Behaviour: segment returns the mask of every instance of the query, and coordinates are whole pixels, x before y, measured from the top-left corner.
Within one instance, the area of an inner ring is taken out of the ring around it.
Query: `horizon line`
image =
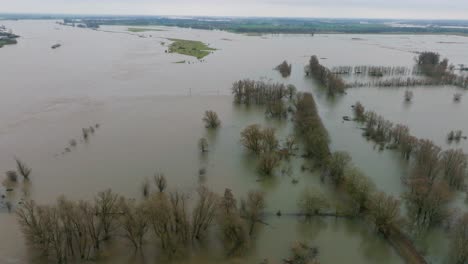
[[[464,18],[398,18],[384,17],[380,18],[362,17],[305,17],[283,16],[250,16],[228,15],[168,15],[146,14],[114,14],[110,13],[104,14],[95,13],[89,14],[67,13],[44,13],[40,12],[36,13],[9,12],[0,12],[0,16],[5,15],[28,15],[35,16],[76,16],[87,17],[85,16],[94,17],[104,16],[125,17],[176,17],[199,18],[264,18],[291,19],[333,19],[340,20],[338,19],[351,20],[357,20],[361,19],[366,20],[399,20],[422,21],[468,21],[468,19]]]

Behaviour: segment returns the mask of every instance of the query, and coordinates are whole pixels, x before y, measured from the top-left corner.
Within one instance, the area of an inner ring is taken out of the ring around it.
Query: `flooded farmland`
[[[450,130],[468,132],[466,91],[453,87],[411,87],[415,97],[409,104],[403,101],[405,89],[368,87],[347,89],[345,94],[332,98],[312,79],[304,75],[304,68],[311,55],[317,55],[325,66],[352,65],[379,65],[412,67],[416,51],[429,50],[438,52],[455,64],[468,64],[468,39],[460,36],[388,35],[276,35],[248,36],[224,32],[160,27],[161,31],[131,33],[123,26],[104,26],[99,31],[58,25],[52,20],[2,21],[20,37],[18,44],[0,48],[0,172],[15,169],[14,156],[20,157],[32,168],[31,181],[8,193],[2,188],[1,193],[17,203],[27,196],[42,204],[51,204],[61,195],[74,200],[91,200],[98,191],[110,188],[117,193],[141,200],[141,183],[159,170],[166,175],[169,189],[178,189],[194,196],[200,181],[219,194],[229,187],[237,197],[245,196],[249,190],[256,189],[265,192],[268,225],[261,226],[252,245],[242,257],[226,258],[218,245],[208,245],[183,263],[259,263],[266,258],[279,262],[288,255],[291,243],[298,240],[306,241],[318,248],[320,262],[325,263],[404,263],[392,247],[370,227],[358,219],[321,218],[309,220],[273,215],[278,211],[295,213],[300,193],[307,187],[314,186],[333,198],[333,192],[320,182],[319,173],[301,170],[303,160],[299,157],[292,159],[291,173],[285,174],[278,171],[270,178],[259,177],[254,157],[240,145],[240,133],[246,126],[256,123],[276,129],[279,138],[283,140],[294,130],[291,122],[266,118],[262,107],[235,105],[231,93],[232,82],[245,78],[296,85],[298,91],[311,92],[314,96],[323,122],[330,135],[332,151],[349,151],[355,165],[373,180],[378,189],[399,197],[405,189],[400,179],[410,170],[407,164],[396,151],[381,151],[363,137],[359,125],[354,122],[343,122],[342,116],[353,114],[351,106],[357,101],[393,122],[407,124],[416,137],[430,139],[443,148],[456,147],[468,152],[468,141],[450,144],[445,141]],[[15,216],[3,208],[0,214],[0,263],[47,263],[26,245]],[[169,37],[203,41],[216,50],[202,60],[166,52]],[[141,256],[112,244],[106,250],[101,263],[157,263],[158,259],[149,244]],[[430,232],[431,242],[423,237],[417,244],[432,263],[446,263],[447,237],[443,231]],[[206,130],[201,120],[206,110],[215,110],[223,123],[217,131]],[[292,76],[283,79],[273,68],[285,59],[292,64]],[[207,155],[200,154],[197,144],[200,137],[206,137],[210,146]],[[96,132],[86,141],[80,139],[82,128],[97,125]],[[464,210],[464,194],[460,192],[454,206]],[[456,104],[453,100],[454,93],[462,93],[462,100]],[[207,169],[204,177],[200,178],[199,169]],[[69,147],[70,140],[77,140],[76,146]],[[49,48],[56,43],[63,45],[57,49]]]

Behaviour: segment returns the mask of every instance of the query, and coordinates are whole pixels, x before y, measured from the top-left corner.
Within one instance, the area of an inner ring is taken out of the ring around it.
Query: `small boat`
[[[60,45],[62,44],[56,44],[51,47],[52,49],[56,49],[62,46]]]

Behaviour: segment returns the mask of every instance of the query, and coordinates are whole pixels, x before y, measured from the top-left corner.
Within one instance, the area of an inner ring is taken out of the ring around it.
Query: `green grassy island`
[[[179,39],[168,39],[173,42],[169,47],[169,52],[171,53],[175,53],[196,57],[197,59],[201,59],[205,57],[215,50],[217,49],[211,48],[206,44],[200,41],[189,40]]]

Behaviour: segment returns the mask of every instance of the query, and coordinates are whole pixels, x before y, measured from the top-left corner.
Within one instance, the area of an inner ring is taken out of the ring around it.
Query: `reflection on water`
[[[307,186],[322,188],[317,175],[301,171],[302,159],[293,159],[290,173],[279,173],[270,179],[260,179],[256,171],[256,161],[239,144],[240,131],[246,126],[255,123],[276,128],[281,140],[293,132],[289,122],[265,119],[263,108],[233,105],[229,90],[232,82],[245,77],[292,83],[301,91],[312,91],[316,97],[322,119],[331,136],[333,149],[349,151],[356,165],[374,180],[379,189],[398,195],[404,190],[399,179],[409,170],[398,154],[389,151],[377,152],[362,136],[356,123],[342,121],[342,116],[351,114],[350,106],[359,100],[367,107],[395,122],[408,123],[416,137],[429,137],[444,147],[444,137],[449,130],[467,128],[463,114],[467,104],[464,99],[458,104],[452,103],[454,88],[415,88],[412,105],[403,105],[403,90],[364,88],[349,90],[347,95],[330,98],[311,80],[304,77],[303,66],[312,54],[328,58],[322,61],[325,65],[391,65],[412,66],[415,49],[436,50],[455,63],[468,63],[468,56],[463,45],[441,45],[439,36],[358,36],[366,41],[353,41],[351,35],[286,36],[249,37],[225,32],[169,28],[165,31],[147,33],[153,37],[140,38],[131,34],[117,34],[55,25],[52,21],[3,21],[5,25],[21,36],[18,45],[0,48],[0,65],[0,171],[6,171],[15,167],[13,156],[18,155],[33,169],[30,186],[23,186],[31,197],[41,203],[52,203],[61,193],[72,199],[91,199],[96,192],[108,188],[130,197],[139,198],[141,182],[159,170],[168,178],[169,188],[193,192],[200,181],[199,169],[207,169],[203,180],[213,190],[221,194],[228,187],[239,197],[252,189],[262,189],[266,194],[268,212],[295,211],[298,194]],[[191,259],[191,263],[258,263],[265,258],[279,260],[289,255],[289,247],[293,241],[304,240],[319,248],[319,259],[324,263],[402,263],[387,243],[361,222],[330,218],[305,221],[286,217],[265,219],[271,225],[262,227],[245,258],[226,260],[217,245],[209,244]],[[19,263],[32,262],[13,215],[0,212],[0,232],[5,239],[0,240],[0,263]],[[202,62],[176,54],[166,54],[160,42],[167,38],[199,39],[218,49]],[[149,243],[143,255],[134,254],[117,242],[106,250],[103,263],[157,263],[157,255]],[[102,124],[97,133],[65,155],[60,154],[71,139],[80,137],[82,128],[97,123]],[[223,126],[217,131],[207,131],[200,120],[207,109],[217,111]],[[294,65],[292,75],[285,80],[272,68],[285,59]],[[197,141],[205,136],[209,143],[209,152],[203,155],[198,152]],[[18,202],[25,195],[19,187],[13,195]],[[51,50],[50,45],[59,42],[63,44],[60,49]],[[443,36],[450,41],[461,41],[463,37]],[[105,30],[124,31],[125,27],[106,27]],[[182,60],[190,60],[194,64],[173,64]],[[299,180],[299,184],[292,184],[291,177]],[[466,141],[459,144],[466,150]],[[432,253],[432,244],[426,247]]]

